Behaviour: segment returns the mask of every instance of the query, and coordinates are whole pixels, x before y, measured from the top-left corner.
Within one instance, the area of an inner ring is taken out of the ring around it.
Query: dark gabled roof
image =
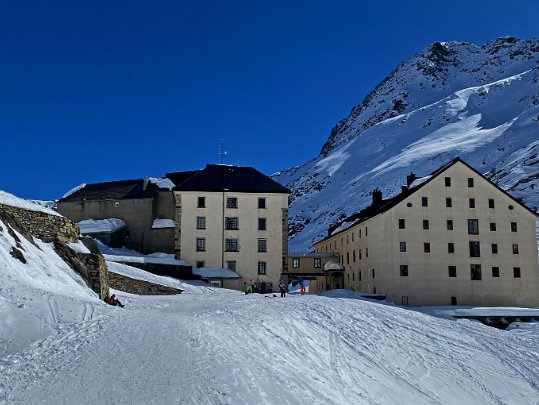
[[[178,185],[186,180],[201,171],[199,170],[194,170],[196,171],[191,171],[177,172],[167,173],[165,177],[169,179],[176,185]]]
[[[389,210],[408,197],[416,192],[457,162],[461,163],[488,182],[501,192],[510,198],[518,204],[536,216],[539,216],[539,214],[528,207],[495,184],[478,171],[458,157],[444,165],[424,178],[429,178],[422,182],[415,187],[409,188],[397,195],[391,198],[385,200],[381,200],[377,205],[373,204],[335,224],[329,228],[327,237],[322,240],[335,236],[355,225],[366,220]],[[332,235],[332,232],[345,223],[351,223],[338,232]]]
[[[88,184],[66,197],[61,199],[59,202],[93,201],[108,200],[119,200],[145,198],[152,198],[156,196],[160,188],[148,180],[145,190],[144,187],[144,179],[137,179],[135,180],[126,180],[100,183]]]
[[[177,185],[173,190],[182,191],[225,191],[240,192],[263,193],[279,193],[290,194],[291,191],[255,169],[251,167],[244,167],[213,164],[208,164],[204,169],[193,175]]]

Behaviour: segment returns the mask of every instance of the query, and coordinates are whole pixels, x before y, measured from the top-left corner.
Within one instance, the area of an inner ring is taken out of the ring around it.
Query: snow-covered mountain
[[[522,40],[506,36],[480,46],[461,42],[436,42],[402,63],[352,110],[349,116],[336,124],[318,157],[304,164],[275,174],[274,179],[292,190],[290,209],[290,250],[310,250],[315,241],[325,236],[328,226],[369,204],[371,190],[381,188],[385,197],[399,192],[407,174],[426,175],[458,156],[535,210],[539,210],[539,157],[539,39]]]

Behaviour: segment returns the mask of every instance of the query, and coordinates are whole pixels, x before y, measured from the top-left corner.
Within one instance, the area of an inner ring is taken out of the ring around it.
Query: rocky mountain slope
[[[456,156],[460,157],[535,210],[539,209],[539,86],[539,39],[522,40],[506,36],[479,46],[470,43],[454,42],[436,42],[402,63],[352,110],[349,116],[336,124],[318,157],[307,163],[275,174],[274,179],[292,190],[290,209],[290,250],[311,250],[313,242],[325,236],[329,225],[369,204],[371,190],[380,188],[386,196],[397,193],[411,170],[420,176],[430,173]]]

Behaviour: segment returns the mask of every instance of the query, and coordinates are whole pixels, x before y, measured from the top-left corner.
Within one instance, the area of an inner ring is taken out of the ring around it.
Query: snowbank
[[[174,220],[170,219],[156,219],[153,221],[152,228],[152,229],[171,228],[175,228],[175,225]]]
[[[61,216],[57,212],[37,204],[17,197],[9,193],[0,190],[0,204],[2,204],[34,211],[43,212],[50,215]]]
[[[126,226],[126,224],[123,220],[116,218],[110,218],[106,219],[102,219],[98,220],[90,219],[81,221],[77,223],[78,228],[79,227],[82,234],[86,234],[108,232],[113,232]]]

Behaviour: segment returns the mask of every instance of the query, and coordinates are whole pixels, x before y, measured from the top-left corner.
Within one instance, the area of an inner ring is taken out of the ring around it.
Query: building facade
[[[311,293],[343,288],[343,273],[344,269],[340,262],[339,256],[335,253],[307,252],[291,252],[288,256],[288,269],[282,275],[285,285],[295,281],[308,280],[308,291]]]
[[[382,199],[380,191],[373,192],[373,204],[330,230],[328,237],[314,245],[317,252],[338,252],[344,269],[344,287],[368,293],[384,293],[387,299],[400,305],[421,306],[469,305],[533,307],[539,305],[539,269],[535,228],[537,214],[506,193],[460,159],[456,159],[423,179],[409,178],[408,186],[403,188],[402,193],[387,200]]]

